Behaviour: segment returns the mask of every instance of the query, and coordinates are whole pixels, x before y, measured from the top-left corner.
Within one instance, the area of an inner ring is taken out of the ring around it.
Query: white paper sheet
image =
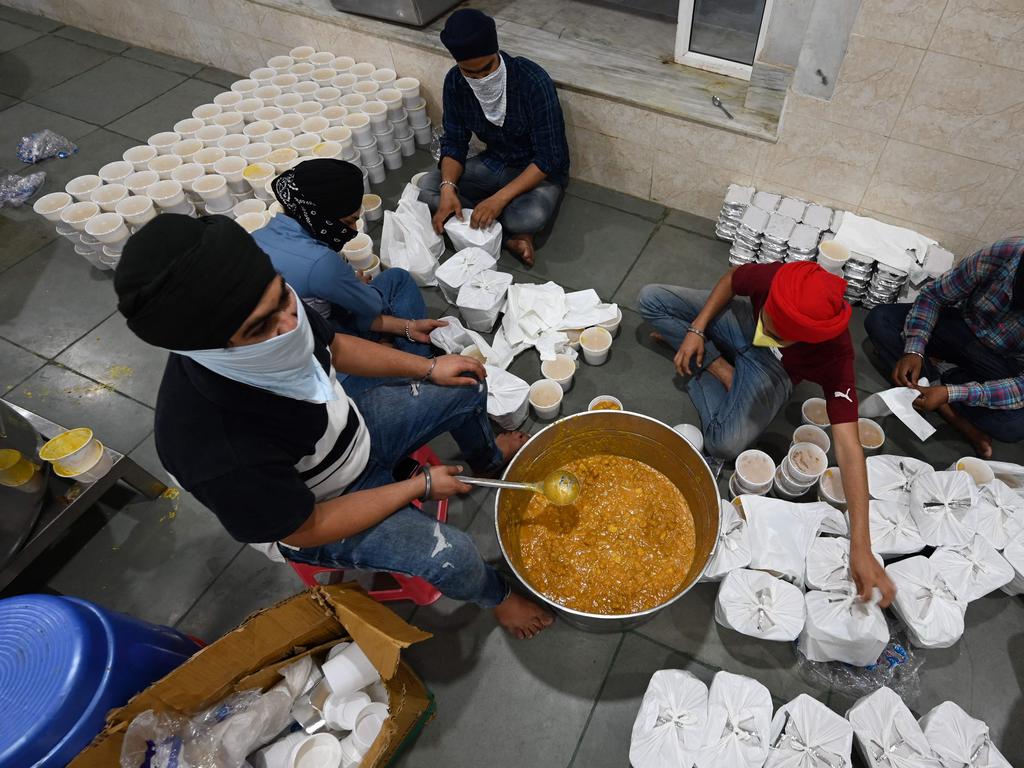
[[[883,611],[875,604],[857,599],[855,584],[847,581],[842,591],[811,591],[805,594],[806,620],[798,641],[798,649],[811,661],[819,662],[838,661],[859,667],[875,664],[891,638]]]
[[[702,746],[707,723],[708,687],[688,671],[673,669],[655,671],[651,679],[632,728],[629,758],[632,768],[692,768]]]
[[[724,578],[718,592],[715,609],[715,619],[722,625],[752,637],[765,640],[790,641],[797,638],[804,625],[804,600],[800,589],[765,572],[746,569],[736,569],[728,573]]]
[[[709,693],[708,708],[708,720],[704,743],[696,764],[700,768],[761,768],[768,755],[772,708],[771,695],[766,687],[750,678],[721,671],[715,674]]]
[[[509,288],[502,328],[510,344],[537,348],[542,360],[553,359],[555,354],[567,350],[568,337],[561,330],[580,328],[615,319],[618,315],[618,305],[601,303],[596,291],[590,290],[567,293],[557,283],[549,282],[541,285],[517,284]]]
[[[485,365],[488,391],[487,406],[488,415],[505,431],[515,430],[525,421],[528,409],[529,384],[520,378],[502,369]]]
[[[800,694],[796,698],[780,707],[772,720],[770,734],[772,748],[764,768],[851,768],[853,732],[849,722],[820,702],[805,694]]]
[[[932,751],[919,725],[906,705],[894,691],[885,686],[857,700],[847,713],[847,718],[853,729],[858,750],[869,768],[942,768]]]
[[[963,634],[966,605],[955,592],[944,574],[937,570],[929,559],[921,556],[915,556],[887,566],[886,570],[898,590],[892,608],[905,622],[909,636],[914,644],[923,648],[947,648],[956,643]]]
[[[872,550],[885,559],[919,552],[926,546],[908,506],[892,501],[881,501],[873,499],[869,501],[869,525],[871,534]]]
[[[821,502],[803,504],[754,495],[744,495],[738,497],[748,524],[748,538],[751,548],[751,559],[750,568],[772,572],[792,581],[802,588],[804,577],[806,555],[812,541],[817,534],[824,516]]]
[[[896,387],[871,395],[860,402],[858,412],[861,417],[872,418],[879,418],[890,414],[896,417],[922,441],[926,440],[934,434],[936,430],[921,413],[914,408],[912,402],[921,394],[916,390],[906,387]]]
[[[950,586],[965,604],[978,599],[1009,584],[1015,575],[1012,567],[985,538],[976,534],[969,544],[957,546],[938,547],[929,558],[934,570],[942,574]]]
[[[738,568],[744,568],[749,565],[751,554],[746,521],[741,517],[731,502],[720,500],[721,529],[718,540],[716,552],[703,577],[702,581],[719,581],[729,572]]]
[[[968,543],[974,535],[976,524],[977,487],[969,473],[961,471],[944,471],[919,475],[914,481],[910,496],[911,513],[926,544],[936,546]]]
[[[1012,768],[1011,764],[999,751],[992,742],[987,723],[972,717],[954,702],[947,701],[935,707],[920,718],[919,723],[930,746],[943,768]]]

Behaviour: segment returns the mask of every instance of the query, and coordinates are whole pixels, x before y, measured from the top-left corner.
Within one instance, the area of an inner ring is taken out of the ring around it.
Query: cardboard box
[[[372,599],[360,587],[346,583],[310,589],[250,616],[242,625],[196,653],[188,661],[131,699],[128,704],[109,713],[104,731],[69,764],[69,768],[111,768],[118,765],[124,733],[135,716],[148,709],[192,716],[235,692],[255,688],[265,691],[282,679],[277,670],[310,653],[322,659],[328,649],[339,641],[350,639],[357,643],[379,671],[389,692],[391,715],[362,763],[363,768],[377,768],[388,765],[409,739],[414,736],[433,713],[433,698],[418,677],[400,658],[401,650],[432,636],[408,624],[390,610]]]

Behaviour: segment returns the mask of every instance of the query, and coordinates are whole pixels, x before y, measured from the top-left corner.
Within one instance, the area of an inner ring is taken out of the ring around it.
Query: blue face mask
[[[309,402],[322,403],[339,399],[333,370],[328,375],[313,355],[314,339],[303,307],[290,287],[298,308],[296,329],[256,344],[218,349],[176,352],[225,377],[286,397]]]

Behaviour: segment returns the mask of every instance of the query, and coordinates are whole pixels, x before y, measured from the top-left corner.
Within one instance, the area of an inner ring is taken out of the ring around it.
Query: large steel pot
[[[664,474],[680,489],[694,517],[696,535],[694,560],[686,580],[678,592],[659,606],[635,614],[607,615],[581,612],[559,605],[537,590],[524,575],[519,554],[519,522],[530,498],[521,492],[498,491],[495,502],[495,521],[498,540],[505,558],[514,573],[538,599],[552,607],[563,620],[583,630],[597,632],[623,631],[640,625],[680,598],[700,579],[712,557],[718,541],[720,525],[719,495],[713,475],[701,455],[673,429],[655,419],[635,413],[616,411],[590,411],[566,417],[545,428],[530,439],[507,467],[503,479],[514,481],[535,481],[570,460],[597,454],[611,454],[639,460]]]

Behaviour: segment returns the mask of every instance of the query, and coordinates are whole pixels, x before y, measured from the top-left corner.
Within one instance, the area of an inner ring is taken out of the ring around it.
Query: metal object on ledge
[[[458,5],[462,0],[376,0],[369,2],[362,0],[331,0],[332,4],[337,10],[358,15],[367,16],[383,20],[421,28],[427,26],[439,16]]]

